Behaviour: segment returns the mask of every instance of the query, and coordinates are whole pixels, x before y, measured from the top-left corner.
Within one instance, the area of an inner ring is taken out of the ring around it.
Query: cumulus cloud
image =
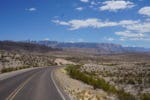
[[[45,38],[44,41],[49,41],[50,39],[49,38]]]
[[[144,37],[144,34],[142,33],[134,33],[130,31],[121,31],[119,32],[115,32],[115,34],[123,37],[135,38],[139,38]]]
[[[37,10],[38,9],[31,7],[33,8],[27,8],[24,10],[32,12]]]
[[[105,10],[114,11],[125,9],[134,7],[135,6],[133,2],[121,0],[108,0],[110,1],[106,1],[102,2],[103,6],[100,7],[100,10],[103,11]]]
[[[64,21],[54,20],[51,21],[53,22],[60,25],[69,25],[69,23]]]
[[[58,23],[57,24],[70,26],[70,30],[75,30],[81,28],[91,27],[95,28],[106,27],[107,25],[107,27],[111,26],[115,26],[118,24],[114,22],[107,22],[109,21],[102,22],[101,20],[94,18],[88,18],[90,19],[80,20],[76,20],[78,19],[71,20],[67,22],[63,21],[59,21],[57,20],[52,22]]]
[[[85,3],[89,2],[89,0],[80,0],[80,1]]]
[[[76,30],[82,28],[90,28],[88,27],[95,28],[112,27],[119,26],[125,29],[125,30],[119,32],[115,32],[115,36],[116,35],[120,36],[120,40],[122,41],[127,40],[150,40],[150,22],[148,21],[141,22],[140,20],[123,20],[115,22],[113,21],[103,21],[100,19],[94,18],[91,18],[87,19],[82,19],[84,20],[79,19],[75,19],[67,21],[53,20],[51,21],[59,25],[68,26],[69,26],[69,30]],[[107,38],[107,40],[112,41],[114,40],[111,38]],[[145,35],[146,34],[148,35]]]
[[[94,18],[91,18],[83,20],[75,19],[69,21],[65,21],[53,20],[51,21],[53,22],[60,25],[65,25],[70,27],[70,30],[76,30],[77,29],[90,27],[95,28],[110,27],[122,25],[121,26],[131,25],[137,23],[138,23],[138,21],[128,20],[123,20],[119,22],[107,21],[103,21],[100,19]]]
[[[121,25],[131,25],[136,24],[140,22],[139,20],[123,20],[118,23]]]
[[[114,41],[115,39],[111,37],[105,37],[104,39],[108,41]]]
[[[126,30],[126,31],[115,32],[116,35],[120,36],[120,39],[118,39],[122,41],[129,40],[134,40],[135,41],[140,40],[144,41],[142,40],[146,41],[149,41],[150,39],[150,35],[142,33],[134,32],[135,31],[130,31]]]
[[[137,21],[137,23],[131,22],[133,24],[123,25],[121,26],[123,27],[127,30],[124,31],[114,33],[122,38],[119,39],[121,40],[146,40],[147,41],[148,40],[149,42],[150,38],[150,22],[143,22]]]
[[[147,6],[142,8],[137,12],[140,14],[145,15],[150,17],[150,6]]]
[[[77,7],[76,10],[81,11],[83,10],[83,7]]]
[[[132,24],[125,26],[123,26],[129,30],[130,30],[146,33],[144,32],[149,32],[150,34],[150,22],[144,22],[142,23]]]

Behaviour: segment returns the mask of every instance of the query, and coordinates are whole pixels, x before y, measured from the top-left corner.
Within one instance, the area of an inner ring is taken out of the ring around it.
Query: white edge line
[[[66,100],[63,94],[59,88],[58,87],[53,77],[53,73],[54,74],[52,70],[51,74],[51,78],[58,92],[63,100]]]

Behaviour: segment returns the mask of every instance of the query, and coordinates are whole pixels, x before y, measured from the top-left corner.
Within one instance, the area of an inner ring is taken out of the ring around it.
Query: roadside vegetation
[[[43,53],[44,54],[33,52],[34,53],[22,52],[16,52],[18,51],[10,52],[2,50],[0,50],[0,73],[10,72],[13,71],[21,69],[23,69],[31,67],[40,67],[49,66],[56,65],[55,61],[55,57],[51,56],[52,55],[47,55]]]
[[[143,93],[142,95],[141,93],[141,98],[139,99],[144,100],[150,100],[150,93]]]
[[[29,68],[29,66],[23,66],[21,67],[15,67],[3,68],[1,69],[1,73],[4,73],[14,71],[18,70],[23,69]]]
[[[102,89],[107,92],[112,94],[116,94],[118,96],[119,100],[135,100],[135,97],[132,95],[128,93],[127,93],[123,90],[118,90],[113,86],[108,83],[103,79],[102,78],[98,78],[91,74],[83,72],[82,72],[78,69],[82,66],[80,65],[68,65],[66,68],[67,73],[71,76],[70,77],[81,81],[89,85],[92,85],[94,89]]]

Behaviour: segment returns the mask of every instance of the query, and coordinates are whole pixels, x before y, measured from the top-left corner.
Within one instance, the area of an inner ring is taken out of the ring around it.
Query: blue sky
[[[125,46],[135,46],[150,47],[149,42],[150,44],[150,0],[0,0],[0,40],[18,40],[51,40],[55,41],[74,42],[99,42],[114,43],[121,44]]]

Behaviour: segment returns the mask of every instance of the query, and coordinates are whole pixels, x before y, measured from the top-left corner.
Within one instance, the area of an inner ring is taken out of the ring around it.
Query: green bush
[[[117,93],[119,100],[136,100],[134,96],[128,93],[127,93],[123,90],[118,90]]]
[[[16,68],[3,68],[1,71],[2,73],[9,72],[16,70]]]
[[[78,69],[82,66],[78,65],[69,65],[64,69],[67,71],[71,78],[72,78],[83,81],[85,83],[93,86],[94,90],[95,89],[99,88],[104,90],[105,91],[109,93],[117,94],[119,99],[122,100],[135,100],[134,96],[130,95],[132,94],[127,93],[123,90],[118,90],[113,86],[111,85],[103,79],[102,78],[98,78],[94,77],[95,76],[88,73],[82,72]]]
[[[29,66],[24,66],[20,67],[12,67],[6,68],[2,68],[1,73],[4,73],[13,71],[23,69],[29,68]]]
[[[150,100],[150,93],[143,93],[142,95],[141,93],[140,99],[143,100]]]
[[[68,73],[70,76],[71,77],[75,79],[80,80],[88,84],[93,86],[94,89],[99,88],[100,88],[108,92],[112,93],[116,92],[116,90],[114,86],[112,86],[103,79],[97,78],[96,78],[93,76],[89,74],[87,74],[83,72],[80,71],[79,68],[81,66],[77,65],[79,66],[69,65],[70,66],[66,67],[66,69]]]

